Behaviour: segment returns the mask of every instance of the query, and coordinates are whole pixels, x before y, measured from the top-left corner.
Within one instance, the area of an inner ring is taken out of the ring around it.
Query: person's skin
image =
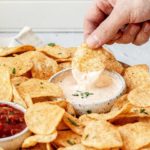
[[[104,44],[111,44],[115,42],[118,43],[132,43],[136,45],[140,45],[143,44],[149,40],[150,34],[150,0],[96,0],[92,5],[88,11],[86,17],[85,15],[84,24],[84,35],[85,41],[88,45],[89,47],[93,48],[97,48],[103,45]]]

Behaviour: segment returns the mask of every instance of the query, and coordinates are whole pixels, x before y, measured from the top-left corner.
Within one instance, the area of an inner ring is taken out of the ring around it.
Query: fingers
[[[84,19],[84,37],[85,39],[95,30],[99,23],[100,23],[104,20],[105,16],[105,14],[99,9],[95,3],[93,3],[91,7],[89,9]]]
[[[88,11],[85,17],[84,22],[84,38],[86,39],[97,27],[101,22],[105,19],[106,15],[110,14],[112,10],[112,7],[110,3],[106,0],[95,0],[94,2]]]
[[[125,44],[132,43],[135,39],[140,30],[141,26],[140,28],[140,25],[136,24],[131,24],[129,25],[128,25],[122,36],[117,40],[116,39],[116,43],[120,43]]]
[[[128,19],[128,15],[127,14],[129,13],[124,13],[119,10],[114,9],[108,17],[100,24],[92,34],[88,37],[87,41],[86,41],[89,47],[93,48],[97,48],[110,41],[115,34],[120,30],[123,25],[127,23]]]
[[[149,40],[150,36],[150,22],[145,22],[142,27],[142,28],[136,37],[133,43],[133,44],[138,45],[144,44],[145,43]]]

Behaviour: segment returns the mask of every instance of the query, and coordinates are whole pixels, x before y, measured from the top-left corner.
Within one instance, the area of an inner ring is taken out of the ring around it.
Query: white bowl
[[[111,108],[117,98],[118,97],[125,91],[126,85],[124,80],[122,76],[119,74],[115,72],[112,72],[106,71],[109,72],[110,76],[113,76],[119,79],[122,84],[122,86],[118,94],[113,97],[110,99],[102,102],[100,101],[94,101],[93,99],[92,104],[90,100],[90,102],[80,101],[79,100],[77,104],[76,102],[78,101],[70,101],[68,100],[74,107],[76,111],[79,115],[87,113],[89,110],[94,113],[104,113],[110,111]],[[72,70],[70,69],[65,69],[61,71],[52,76],[49,80],[50,82],[54,82],[57,83],[57,80],[56,79],[62,75],[67,72],[69,72]]]
[[[31,132],[29,131],[27,127],[25,129],[18,133],[12,136],[3,138],[0,138],[0,147],[1,147],[5,150],[16,150],[20,148],[24,140],[29,136],[30,136]],[[24,107],[23,107],[17,104],[12,102],[0,101],[0,104],[6,104],[15,108],[23,112],[24,114],[26,110]]]

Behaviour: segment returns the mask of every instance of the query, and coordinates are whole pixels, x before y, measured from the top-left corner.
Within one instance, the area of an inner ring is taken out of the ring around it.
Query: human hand
[[[107,43],[115,43],[113,42],[122,43],[132,43],[136,45],[140,45],[148,41],[150,36],[150,0],[96,0],[91,7],[85,17],[84,22],[84,34],[85,40],[89,47],[93,48],[97,48]]]

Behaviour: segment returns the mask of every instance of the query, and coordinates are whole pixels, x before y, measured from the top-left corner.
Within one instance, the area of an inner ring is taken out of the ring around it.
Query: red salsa
[[[20,132],[24,129],[26,128],[26,126],[24,118],[24,113],[17,109],[12,107],[12,106],[5,104],[0,104],[0,138],[3,138],[11,136],[16,134]]]

